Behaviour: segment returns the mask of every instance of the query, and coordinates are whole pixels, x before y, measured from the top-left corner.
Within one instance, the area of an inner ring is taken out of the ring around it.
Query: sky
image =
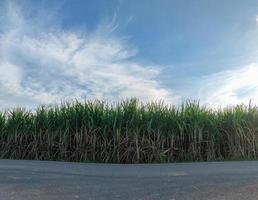
[[[86,0],[0,0],[0,108],[9,108],[19,106],[35,107],[41,104],[52,104],[70,100],[101,99],[112,101],[135,97],[144,102],[155,100],[161,100],[170,104],[178,104],[187,100],[199,100],[203,104],[214,107],[247,103],[251,101],[258,104],[258,0],[252,0],[158,0],[98,0],[94,1]]]

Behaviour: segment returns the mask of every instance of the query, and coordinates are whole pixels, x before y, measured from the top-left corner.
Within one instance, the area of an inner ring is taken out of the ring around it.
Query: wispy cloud
[[[236,104],[247,103],[251,100],[255,103],[258,103],[257,99],[258,99],[258,63],[254,63],[234,70],[230,70],[224,71],[217,73],[204,77],[201,87],[199,91],[199,96],[203,103],[205,103],[215,107],[216,106],[221,106],[232,105]]]
[[[167,101],[173,101],[177,97],[168,89],[163,87],[158,80],[160,70],[159,66],[147,66],[139,62],[133,60],[133,56],[137,53],[137,49],[130,47],[126,41],[112,33],[117,27],[112,21],[111,24],[100,26],[97,30],[90,32],[67,30],[63,30],[58,26],[43,22],[44,18],[35,18],[31,20],[24,16],[23,9],[14,3],[7,3],[5,11],[2,15],[0,22],[0,29],[5,30],[0,33],[0,102],[1,106],[11,106],[19,104],[24,105],[35,105],[41,103],[49,103],[58,102],[62,99],[68,99],[101,98],[112,100],[135,96],[143,100],[158,99],[163,99]]]

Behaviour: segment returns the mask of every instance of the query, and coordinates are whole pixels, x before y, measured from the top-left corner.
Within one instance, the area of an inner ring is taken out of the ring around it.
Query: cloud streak
[[[198,95],[203,102],[214,107],[222,106],[239,104],[243,103],[247,104],[250,100],[255,103],[257,103],[258,95],[258,63],[253,63],[246,66],[237,69],[224,71],[220,72],[204,77]]]
[[[163,87],[158,80],[159,72],[160,74],[159,66],[147,66],[139,62],[133,60],[133,56],[137,54],[137,49],[130,47],[127,41],[114,35],[113,31],[118,28],[112,24],[108,25],[99,26],[97,30],[90,32],[81,32],[69,30],[63,30],[59,27],[44,23],[42,18],[35,17],[33,21],[28,19],[23,13],[23,9],[12,3],[7,3],[5,11],[1,18],[0,27],[5,31],[0,32],[0,100],[1,106],[27,105],[32,106],[43,103],[53,103],[68,99],[99,99],[116,100],[128,97],[136,97],[142,100],[164,99],[166,101],[173,102],[177,97],[168,89]]]

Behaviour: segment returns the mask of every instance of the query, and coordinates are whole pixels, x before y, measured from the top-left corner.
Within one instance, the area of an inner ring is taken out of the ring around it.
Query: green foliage
[[[113,104],[109,104],[103,101],[92,101],[64,103],[59,106],[42,106],[33,112],[23,109],[16,109],[0,114],[0,158],[53,160],[110,162],[117,163],[141,163],[187,161],[204,161],[230,159],[258,159],[258,107],[240,105],[223,109],[216,111],[200,105],[198,101],[188,101],[178,107],[164,104],[163,102],[151,102],[144,104],[135,99],[130,99]]]

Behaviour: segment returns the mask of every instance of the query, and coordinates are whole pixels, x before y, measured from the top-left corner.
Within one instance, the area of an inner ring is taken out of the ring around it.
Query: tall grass
[[[258,159],[258,108],[254,106],[249,106],[240,105],[215,111],[202,106],[196,101],[183,103],[180,107],[166,105],[161,102],[152,102],[143,104],[134,99],[130,99],[112,105],[102,101],[92,101],[65,103],[59,106],[42,106],[33,112],[23,109],[16,109],[0,113],[0,158],[78,161],[89,161],[123,163],[141,163],[187,161],[204,161],[230,159]]]

